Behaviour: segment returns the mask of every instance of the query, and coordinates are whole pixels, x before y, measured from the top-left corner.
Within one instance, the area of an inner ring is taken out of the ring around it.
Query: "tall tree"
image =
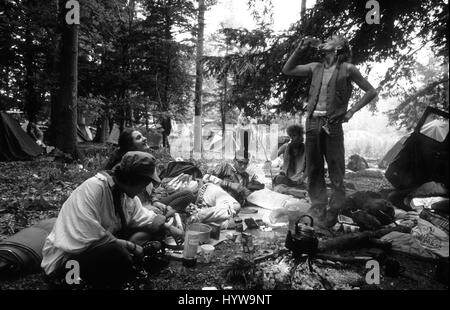
[[[196,57],[196,70],[195,93],[195,105],[194,128],[194,156],[198,157],[198,156],[202,154],[202,118],[201,120],[202,112],[202,96],[203,74],[203,51],[204,37],[205,17],[204,19],[206,8],[204,0],[198,0],[199,5],[198,16],[197,50]]]
[[[59,74],[60,85],[58,91],[58,99],[57,103],[58,107],[59,115],[52,114],[51,124],[53,124],[51,128],[54,132],[54,146],[58,148],[64,152],[70,154],[75,160],[80,156],[77,147],[77,113],[78,57],[78,25],[75,23],[69,25],[66,21],[66,16],[71,9],[66,7],[66,0],[59,0],[59,5],[60,13],[59,18],[61,33],[61,59],[59,64],[60,76]]]

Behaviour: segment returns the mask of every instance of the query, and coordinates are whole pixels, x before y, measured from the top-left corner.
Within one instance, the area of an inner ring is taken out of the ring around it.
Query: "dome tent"
[[[16,120],[4,112],[0,112],[0,161],[14,161],[29,160],[41,154],[42,148],[36,144],[30,136],[24,131]]]

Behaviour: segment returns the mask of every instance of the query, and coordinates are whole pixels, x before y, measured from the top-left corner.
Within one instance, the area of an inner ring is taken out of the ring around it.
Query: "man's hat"
[[[162,183],[156,172],[156,160],[154,156],[148,153],[139,151],[130,151],[125,154],[122,158],[121,162],[113,168],[113,172],[120,172],[120,174],[130,176],[138,176],[149,177],[152,181],[158,183]]]

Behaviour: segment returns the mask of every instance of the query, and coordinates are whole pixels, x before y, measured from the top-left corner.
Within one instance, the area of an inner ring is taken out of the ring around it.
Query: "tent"
[[[398,189],[410,189],[431,181],[443,183],[447,188],[449,185],[449,146],[448,133],[449,113],[428,106],[413,133],[407,137],[396,154],[392,155],[392,159],[387,168],[385,176],[394,187]]]
[[[21,127],[17,121],[4,112],[0,112],[0,161],[12,161],[29,160],[41,154],[42,148],[36,144],[33,140]]]
[[[217,133],[211,138],[211,140],[209,145],[207,148],[209,151],[221,153],[222,151],[223,144],[225,143],[225,149],[230,150],[236,150],[238,146],[234,138],[231,135],[231,139],[229,139],[224,142],[224,141],[221,134]]]
[[[78,125],[77,130],[77,142],[85,142],[92,141],[93,139],[93,137],[89,127],[85,125]]]
[[[389,165],[396,157],[403,147],[404,144],[410,134],[403,136],[400,140],[396,142],[393,146],[385,155],[378,164],[378,167],[382,169],[386,169]]]
[[[439,142],[443,142],[446,138],[447,135],[449,131],[449,122],[442,119],[435,119],[423,125],[421,129],[420,128],[420,133],[435,140]]]

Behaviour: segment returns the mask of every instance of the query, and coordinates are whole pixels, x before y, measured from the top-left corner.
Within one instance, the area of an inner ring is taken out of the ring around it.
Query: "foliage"
[[[294,112],[303,111],[305,105],[309,79],[301,79],[284,76],[280,71],[302,37],[308,35],[317,37],[323,40],[333,34],[342,34],[348,37],[353,50],[353,63],[357,65],[393,60],[395,64],[388,69],[378,88],[381,93],[390,95],[399,90],[397,86],[400,79],[405,78],[410,82],[414,75],[415,58],[419,49],[429,45],[441,63],[447,61],[448,49],[448,40],[446,35],[448,26],[448,3],[436,0],[424,2],[416,0],[412,1],[379,1],[381,10],[381,20],[379,25],[366,23],[367,10],[364,1],[355,1],[321,0],[313,8],[307,11],[305,19],[295,24],[285,33],[276,34],[264,27],[260,27],[252,31],[235,29],[231,36],[234,45],[247,48],[229,56],[229,62],[236,68],[233,72],[234,85],[233,90],[234,104],[243,107],[248,115],[260,115],[261,111],[273,108],[275,112]],[[208,64],[214,74],[219,75],[227,62],[222,56],[215,59],[210,59]],[[302,57],[305,63],[319,59],[313,54],[307,51]],[[352,100],[357,100],[361,93],[356,92]],[[429,87],[427,93],[434,92],[437,88]],[[375,109],[374,101],[371,108]]]
[[[187,103],[191,100],[192,77],[190,76],[192,47],[191,38],[195,34],[194,19],[196,11],[194,1],[168,0],[151,1],[99,0],[92,1],[80,0],[81,16],[79,35],[79,94],[82,110],[99,103],[94,109],[97,115],[104,114],[122,123],[147,120],[154,111],[182,119],[189,116]],[[59,32],[57,26],[57,1],[53,0],[38,1],[34,0],[20,1],[1,1],[0,8],[0,72],[0,93],[2,109],[13,107],[25,108],[32,119],[44,106],[49,105],[57,89],[58,74],[57,70],[59,41]],[[187,38],[179,43],[174,36],[183,35]]]
[[[400,102],[397,107],[387,112],[391,124],[394,124],[409,131],[414,129],[427,106],[434,107],[448,112],[448,105],[445,84],[448,86],[448,69],[443,68],[438,58],[430,58],[425,65],[418,62],[414,63],[414,76],[409,78],[415,82],[410,83],[403,81],[391,92],[390,96],[396,97]],[[403,87],[399,85],[404,85]]]

